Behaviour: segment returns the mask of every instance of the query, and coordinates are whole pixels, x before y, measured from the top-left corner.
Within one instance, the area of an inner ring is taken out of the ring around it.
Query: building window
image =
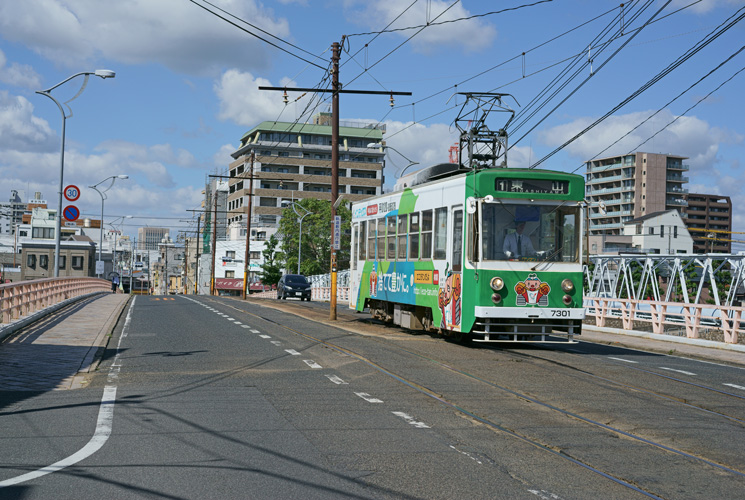
[[[235,257],[235,251],[226,251],[226,253],[225,257],[230,259],[234,259]]]
[[[235,276],[235,271],[231,271],[233,270],[229,271],[225,271],[225,277],[228,278],[234,278]]]
[[[649,227],[649,235],[653,235],[655,234],[654,231],[654,227]]]
[[[36,264],[37,256],[34,254],[28,254],[27,257],[27,267],[31,269],[35,269],[36,268]]]
[[[72,269],[75,270],[83,270],[84,258],[83,256],[72,256]]]
[[[48,259],[49,259],[48,255],[40,255],[39,258],[39,263],[40,267],[44,269],[48,269],[48,263],[49,265]]]
[[[61,270],[66,269],[66,256],[64,255],[60,255],[59,258],[59,269]]]

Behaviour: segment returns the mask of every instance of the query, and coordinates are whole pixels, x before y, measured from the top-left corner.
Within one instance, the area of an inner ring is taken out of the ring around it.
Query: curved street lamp
[[[297,270],[297,274],[300,274],[301,247],[302,237],[302,222],[305,217],[313,213],[298,203],[293,201],[291,205],[294,213],[298,216],[299,228],[298,258]],[[302,214],[298,213],[297,208],[301,209],[306,213]]]
[[[401,153],[401,152],[394,148],[385,144],[379,143],[369,143],[366,148],[372,148],[389,149],[394,151],[404,158],[404,159],[410,163],[407,166],[403,168],[396,178],[400,178],[409,167],[419,164],[419,162],[415,162],[411,160]]]
[[[103,233],[104,227],[104,202],[107,197],[105,193],[111,188],[117,179],[128,179],[128,175],[123,174],[119,175],[111,176],[95,184],[88,187],[97,191],[101,197],[102,202],[101,205],[101,221],[100,226],[101,230],[98,257],[99,265],[97,262],[97,267],[103,267],[102,254]],[[99,189],[99,186],[109,180],[112,182],[103,190]],[[97,276],[101,277],[103,270],[102,268],[100,273],[97,272]]]
[[[86,86],[90,75],[101,77],[103,79],[115,77],[115,72],[110,70],[96,70],[92,72],[81,72],[73,75],[46,90],[36,91],[37,94],[43,95],[51,99],[58,107],[62,115],[60,166],[58,201],[58,207],[56,219],[56,233],[54,265],[54,277],[59,277],[60,246],[61,236],[61,227],[63,196],[64,182],[64,160],[65,138],[65,131],[66,119],[72,117],[73,113],[68,103],[75,99],[82,93]],[[50,94],[51,91],[69,81],[81,75],[85,76],[84,82],[79,90],[74,97],[63,103],[69,111],[69,115],[65,113],[61,103]]]

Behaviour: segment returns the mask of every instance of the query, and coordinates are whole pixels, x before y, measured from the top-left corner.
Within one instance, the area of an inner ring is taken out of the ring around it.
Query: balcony
[[[682,194],[690,192],[688,191],[690,190],[678,187],[673,187],[669,186],[666,188],[666,192],[669,193]]]
[[[689,165],[687,164],[680,164],[668,163],[667,165],[667,169],[670,170],[677,170],[688,171],[689,169]]]
[[[679,199],[675,198],[677,199],[670,199],[666,200],[666,205],[671,206],[687,206],[687,201],[683,199]]]

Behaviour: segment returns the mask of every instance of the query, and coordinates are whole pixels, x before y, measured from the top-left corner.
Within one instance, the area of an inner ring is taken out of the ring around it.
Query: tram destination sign
[[[507,179],[501,178],[495,179],[495,190],[503,192],[522,193],[549,194],[569,194],[569,181],[565,180],[539,179],[515,179],[511,178]]]

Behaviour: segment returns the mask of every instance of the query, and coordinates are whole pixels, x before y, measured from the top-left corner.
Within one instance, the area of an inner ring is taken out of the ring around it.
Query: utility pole
[[[338,155],[339,133],[339,94],[343,93],[377,95],[391,95],[391,106],[393,106],[393,95],[412,95],[411,92],[377,91],[355,90],[343,90],[339,80],[339,70],[340,50],[346,36],[342,36],[342,43],[336,42],[332,43],[332,90],[332,139],[332,157],[331,161],[332,173],[332,191],[331,195],[332,213],[332,225],[336,214],[338,194],[339,154]],[[336,243],[332,226],[331,249],[331,281],[330,320],[337,320],[336,307],[337,299],[336,295],[337,281]],[[329,92],[325,89],[305,88],[293,88],[289,90],[301,92]],[[287,87],[264,87],[260,86],[259,90],[287,91]]]
[[[253,187],[253,174],[255,155],[254,149],[251,152],[251,162],[249,176],[249,190],[247,211],[246,240],[245,256],[244,261],[245,266],[244,270],[243,293],[242,297],[245,301],[250,293],[248,281],[250,274],[250,241],[251,225],[252,209]]]
[[[215,188],[213,192],[214,202],[214,214],[212,224],[213,224],[212,245],[211,267],[210,294],[215,296],[215,265],[216,243],[217,212],[218,196],[217,183],[220,181],[215,181]]]
[[[198,283],[200,265],[199,261],[200,255],[200,231],[201,213],[197,217],[196,247],[195,281],[194,290],[194,294],[198,295]]]

